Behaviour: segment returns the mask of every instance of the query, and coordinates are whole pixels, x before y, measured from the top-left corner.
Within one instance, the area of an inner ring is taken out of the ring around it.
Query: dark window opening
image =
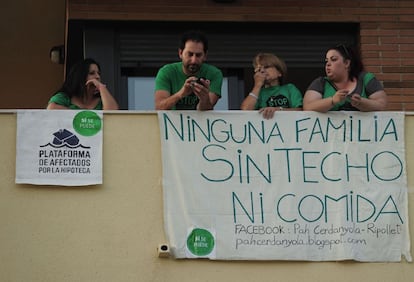
[[[77,60],[85,56],[95,57],[98,61],[107,61],[107,66],[114,68],[113,86],[118,100],[122,100],[121,108],[127,109],[127,95],[126,77],[154,77],[161,66],[167,63],[178,61],[178,48],[181,34],[188,29],[198,29],[203,31],[207,34],[209,41],[208,63],[215,65],[221,69],[225,77],[237,78],[240,87],[229,89],[229,109],[238,109],[243,98],[251,89],[253,85],[252,59],[259,52],[271,52],[278,56],[286,62],[288,69],[287,82],[293,83],[304,93],[307,87],[314,78],[324,74],[324,58],[326,49],[339,43],[358,44],[359,25],[355,23],[291,23],[269,22],[148,22],[136,21],[132,22],[122,21],[69,21],[68,38],[67,68]],[[94,42],[94,38],[101,38],[93,35],[96,31],[101,32],[107,32],[111,34],[113,50],[112,59],[108,60],[108,46],[102,58],[96,58],[95,54],[99,54],[100,44]]]

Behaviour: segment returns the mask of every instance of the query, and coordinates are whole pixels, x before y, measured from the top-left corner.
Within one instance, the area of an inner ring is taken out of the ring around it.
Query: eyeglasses
[[[350,59],[352,58],[349,52],[347,47],[343,44],[340,44],[335,47],[336,48],[342,48],[346,56],[346,58]]]
[[[279,70],[279,68],[277,66],[273,65],[260,65],[256,67],[255,67],[254,71],[255,73],[261,70],[262,69],[266,69],[274,67]]]

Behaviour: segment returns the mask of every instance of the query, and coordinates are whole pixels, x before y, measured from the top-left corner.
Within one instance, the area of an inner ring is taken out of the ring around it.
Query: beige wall
[[[0,80],[1,90],[0,109],[43,108],[47,105],[48,100],[61,84],[63,79],[63,65],[55,64],[50,61],[49,52],[52,46],[64,44],[65,32],[65,0],[45,0],[39,1],[21,0],[2,1],[0,12]]]
[[[195,260],[178,260],[158,258],[156,250],[159,243],[164,243],[162,200],[160,143],[157,117],[155,113],[136,113],[130,112],[104,113],[104,184],[90,187],[71,187],[18,185],[14,183],[15,169],[16,115],[11,111],[0,113],[0,155],[2,159],[0,163],[0,281],[48,282],[81,281],[115,282],[144,281],[320,281],[414,281],[414,265],[404,261],[400,263],[318,262],[251,261],[247,262]],[[406,151],[408,171],[410,227],[411,241],[414,237],[414,162],[410,157],[414,150],[414,115],[406,114]]]

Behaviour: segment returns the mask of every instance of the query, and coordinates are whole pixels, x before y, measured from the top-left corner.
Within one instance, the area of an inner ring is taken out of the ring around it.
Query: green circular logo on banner
[[[192,230],[187,239],[187,247],[189,251],[193,254],[197,256],[203,256],[207,255],[211,253],[214,247],[215,243],[213,235],[207,230],[198,228]]]
[[[76,115],[73,120],[73,126],[77,133],[78,133],[84,136],[92,136],[96,134],[101,130],[102,126],[102,122],[100,117],[95,112],[91,111],[82,111],[77,114]]]

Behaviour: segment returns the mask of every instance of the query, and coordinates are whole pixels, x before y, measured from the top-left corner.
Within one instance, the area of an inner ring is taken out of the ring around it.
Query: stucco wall
[[[178,281],[330,281],[412,281],[414,277],[414,266],[404,261],[399,263],[322,262],[256,261],[239,262],[235,261],[179,260],[158,258],[156,249],[159,243],[165,243],[162,212],[161,158],[158,123],[156,112],[116,112],[104,114],[104,180],[104,184],[90,187],[71,187],[18,185],[14,184],[15,170],[16,114],[11,110],[0,114],[0,154],[2,158],[0,165],[0,281],[62,282],[67,281]],[[414,149],[414,115],[406,114],[406,158],[408,170],[410,226],[411,242],[414,237],[414,162],[411,158]]]

